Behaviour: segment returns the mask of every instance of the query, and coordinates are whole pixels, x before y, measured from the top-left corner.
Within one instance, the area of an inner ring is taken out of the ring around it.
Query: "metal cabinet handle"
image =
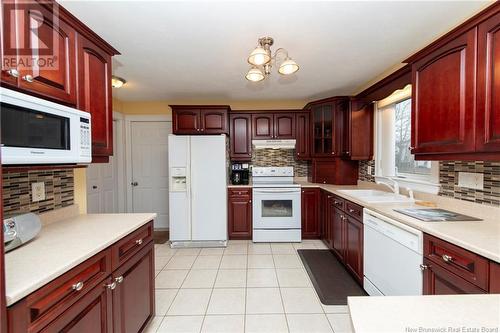
[[[72,289],[76,291],[78,291],[82,290],[82,289],[84,285],[85,284],[81,281],[77,283],[72,285]]]
[[[455,259],[451,256],[446,254],[443,254],[442,257],[443,261],[448,262],[450,262],[454,260]]]
[[[19,71],[17,69],[11,68],[13,69],[10,69],[6,71],[9,76],[17,78],[18,76],[19,78]]]
[[[134,186],[138,186],[138,182],[136,181],[130,183],[132,184],[130,185]]]
[[[116,287],[116,282],[112,282],[111,284],[105,284],[105,287],[111,290],[114,290]]]
[[[252,203],[252,200],[249,200],[249,203]]]
[[[327,196],[328,200],[329,199],[333,197],[330,195]]]
[[[97,189],[98,188],[95,184],[94,186],[93,184],[92,189]]]
[[[419,265],[421,270],[422,271],[426,270],[430,268],[431,267],[425,264],[421,264]]]
[[[24,80],[31,83],[32,81],[33,83],[33,76],[28,74],[26,75],[25,75],[21,78]]]
[[[134,242],[138,245],[141,245],[143,242],[143,240],[141,239],[139,239]]]
[[[120,284],[122,283],[124,279],[123,276],[118,276],[120,277],[115,278],[115,282],[119,284]]]
[[[351,213],[355,212],[355,210],[350,208],[347,210]]]

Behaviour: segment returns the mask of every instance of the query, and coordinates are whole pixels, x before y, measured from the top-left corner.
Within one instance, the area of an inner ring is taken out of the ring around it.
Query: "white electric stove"
[[[252,172],[253,194],[253,242],[301,242],[301,188],[299,184],[295,184],[293,180],[294,176],[293,167],[253,167]]]

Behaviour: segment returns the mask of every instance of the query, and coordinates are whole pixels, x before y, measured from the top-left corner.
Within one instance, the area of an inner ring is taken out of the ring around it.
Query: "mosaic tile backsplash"
[[[56,169],[54,170],[38,170],[9,173],[3,173],[3,203],[4,217],[8,217],[24,213],[33,212],[39,213],[67,206],[72,205],[74,201],[74,186],[73,169]],[[45,182],[45,200],[36,202],[32,202],[31,184],[37,182]]]
[[[439,177],[440,189],[438,195],[464,200],[477,203],[500,207],[500,162],[492,162],[474,161],[470,162],[464,161],[439,161]],[[484,189],[480,190],[458,187],[458,172],[467,172],[482,173],[484,176]],[[360,163],[358,178],[361,180],[374,182],[375,166],[374,161],[364,161]],[[372,166],[372,175],[368,174],[368,166]]]
[[[295,156],[295,149],[252,149],[252,158],[251,162],[252,166],[276,166],[274,167],[290,166],[294,167],[294,173],[295,177],[307,177],[309,173],[310,167],[310,163],[307,161],[297,161],[294,156]]]

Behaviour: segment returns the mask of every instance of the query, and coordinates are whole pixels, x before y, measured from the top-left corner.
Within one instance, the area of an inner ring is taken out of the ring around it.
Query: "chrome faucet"
[[[397,181],[393,179],[389,178],[384,178],[384,180],[388,180],[393,182],[392,187],[391,184],[384,182],[385,181],[376,180],[376,184],[383,185],[384,185],[391,189],[392,192],[396,194],[399,194],[399,185]]]

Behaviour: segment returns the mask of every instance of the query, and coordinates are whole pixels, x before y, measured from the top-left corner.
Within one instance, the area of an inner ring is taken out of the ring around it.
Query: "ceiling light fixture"
[[[126,84],[126,80],[120,77],[116,76],[112,76],[111,84],[113,88],[120,88],[124,85]]]
[[[254,82],[261,81],[270,75],[273,64],[278,66],[278,72],[283,75],[289,75],[294,73],[299,70],[298,64],[288,56],[288,51],[282,48],[277,49],[273,56],[270,47],[274,44],[274,39],[271,37],[263,37],[258,39],[258,45],[250,54],[247,60],[251,67],[245,76],[247,80]],[[281,55],[280,60],[277,59]]]

